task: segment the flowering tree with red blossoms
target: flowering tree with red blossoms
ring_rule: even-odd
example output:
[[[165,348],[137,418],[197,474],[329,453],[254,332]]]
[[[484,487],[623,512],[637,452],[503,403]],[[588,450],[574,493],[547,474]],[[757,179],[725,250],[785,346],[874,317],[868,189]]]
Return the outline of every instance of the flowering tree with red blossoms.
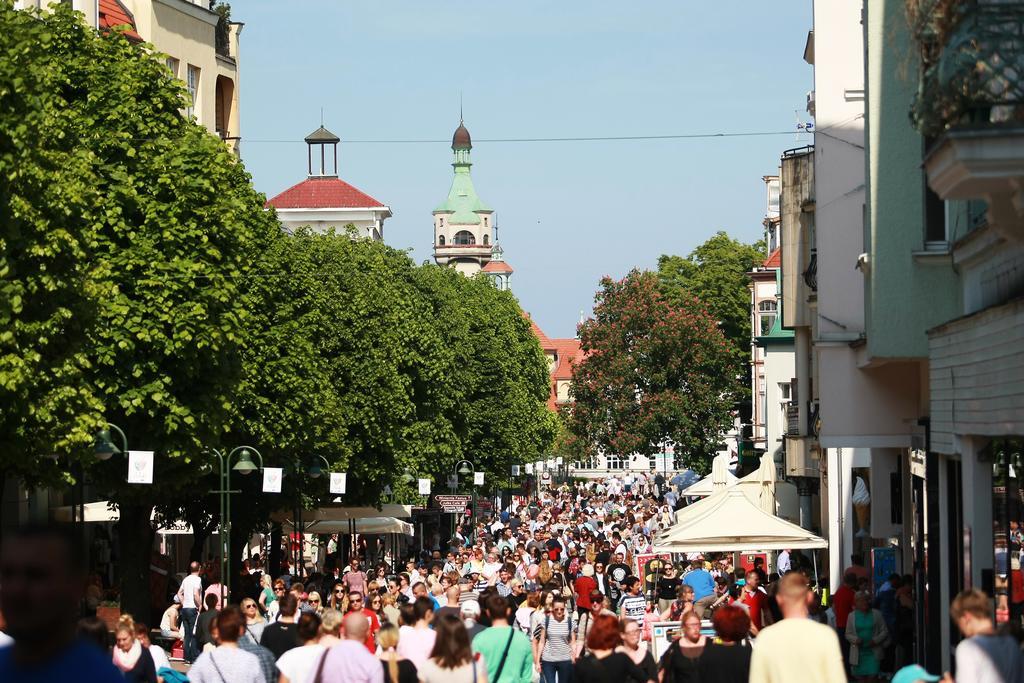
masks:
[[[583,358],[574,368],[571,392],[574,401],[564,409],[568,430],[577,442],[592,452],[651,455],[660,452],[665,441],[673,442],[677,463],[705,472],[729,424],[737,369],[729,344],[716,323],[695,296],[667,300],[660,291],[656,273],[635,270],[619,281],[604,277],[595,298],[594,316],[579,326]]]

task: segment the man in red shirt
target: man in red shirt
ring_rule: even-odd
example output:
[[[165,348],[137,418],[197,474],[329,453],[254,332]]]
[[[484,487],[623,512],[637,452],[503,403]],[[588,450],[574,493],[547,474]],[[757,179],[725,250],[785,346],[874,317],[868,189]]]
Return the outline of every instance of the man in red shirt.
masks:
[[[751,623],[750,632],[755,637],[763,625],[762,613],[767,599],[767,594],[759,588],[759,575],[755,572],[746,573],[746,582],[739,600],[742,603],[747,606]]]
[[[832,596],[832,608],[836,621],[836,628],[839,636],[840,646],[845,664],[849,666],[849,644],[845,636],[848,619],[854,608],[854,599],[858,583],[857,573],[847,572],[843,578],[843,583]]]
[[[364,605],[364,597],[361,592],[355,591],[349,592],[349,606],[346,618],[350,615],[357,612],[363,614],[369,622],[369,627],[364,644],[371,653],[375,653],[376,649],[375,635],[381,626],[376,614]]]

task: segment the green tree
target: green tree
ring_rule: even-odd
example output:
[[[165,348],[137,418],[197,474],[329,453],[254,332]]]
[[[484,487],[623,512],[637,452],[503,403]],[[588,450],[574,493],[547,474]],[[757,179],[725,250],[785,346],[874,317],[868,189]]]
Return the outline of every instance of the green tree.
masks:
[[[444,337],[444,346],[451,351],[450,366],[446,371],[455,403],[451,416],[452,425],[459,437],[459,448],[448,457],[435,463],[430,470],[436,481],[444,482],[459,458],[471,459],[478,471],[487,472],[489,484],[507,481],[513,464],[529,461],[548,451],[557,431],[557,417],[546,407],[549,377],[545,356],[517,302],[510,292],[500,291],[485,277],[466,278],[452,269],[426,265],[417,269],[417,279],[432,307],[432,317]]]
[[[600,450],[608,453],[653,455],[666,440],[674,443],[679,463],[703,471],[728,426],[734,391],[728,343],[714,320],[694,296],[674,303],[662,293],[656,274],[634,270],[619,282],[605,277],[597,294],[593,318],[584,322],[579,331],[584,358],[575,366],[571,391],[574,401],[566,410],[568,430],[592,451]]]
[[[279,234],[278,223],[263,208],[263,198],[253,190],[246,171],[215,136],[181,116],[186,94],[157,57],[118,34],[99,36],[61,5],[39,19],[52,36],[41,62],[64,107],[61,129],[92,162],[89,186],[101,199],[85,226],[86,264],[95,316],[84,332],[89,362],[79,379],[103,404],[102,416],[126,429],[131,447],[156,451],[156,487],[125,485],[124,460],[118,457],[92,469],[92,480],[118,504],[121,515],[123,606],[139,616],[149,614],[149,554],[154,532],[149,516],[154,506],[201,487],[194,462],[205,445],[220,444],[238,378],[244,307],[237,290],[240,277],[251,267],[251,254]]]
[[[64,49],[60,27],[71,25],[70,13],[61,7],[44,20],[35,12],[14,10],[9,0],[0,1],[0,33],[5,39],[0,55],[0,220],[0,475],[20,479],[30,484],[56,483],[59,470],[52,460],[40,459],[40,455],[78,456],[98,424],[101,405],[82,375],[89,362],[84,349],[87,327],[95,317],[95,300],[104,294],[94,276],[103,265],[87,262],[93,225],[104,208],[104,198],[98,187],[99,161],[88,143],[75,123],[79,114],[68,103],[77,97],[54,63],[54,52]]]
[[[749,396],[749,382],[745,371],[749,365],[751,333],[749,279],[746,274],[763,263],[766,257],[764,241],[749,245],[732,238],[720,230],[686,256],[662,255],[658,262],[658,278],[662,292],[669,301],[677,305],[683,304],[694,295],[718,323],[730,346],[732,362],[737,376],[737,392],[739,396]]]

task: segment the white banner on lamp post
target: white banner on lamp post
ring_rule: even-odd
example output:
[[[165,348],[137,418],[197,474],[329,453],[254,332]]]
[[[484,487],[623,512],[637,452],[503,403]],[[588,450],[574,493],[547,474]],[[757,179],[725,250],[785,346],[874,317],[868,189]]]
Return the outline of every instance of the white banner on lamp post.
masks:
[[[127,482],[133,484],[151,484],[153,483],[154,451],[129,451],[128,453],[128,469]]]
[[[526,474],[533,474],[533,464],[531,463],[526,463],[525,466],[525,470]]]
[[[474,472],[474,485],[479,486],[484,484],[484,472]]]
[[[346,494],[347,478],[347,473],[343,472],[330,472],[330,487],[329,492],[332,494]]]
[[[431,480],[427,478],[419,478],[418,481],[418,491],[420,495],[429,495],[431,491]]]
[[[262,491],[266,493],[281,493],[283,468],[265,467],[263,471],[263,486]]]

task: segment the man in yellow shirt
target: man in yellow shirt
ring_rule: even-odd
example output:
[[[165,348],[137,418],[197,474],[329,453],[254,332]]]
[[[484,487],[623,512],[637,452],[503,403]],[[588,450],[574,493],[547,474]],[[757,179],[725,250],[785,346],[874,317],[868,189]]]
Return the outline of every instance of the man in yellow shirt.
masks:
[[[808,617],[808,606],[814,597],[807,585],[806,577],[797,572],[790,572],[780,579],[776,597],[784,620],[760,630],[754,645],[749,678],[749,683],[833,683],[847,681],[838,640],[835,630]]]

